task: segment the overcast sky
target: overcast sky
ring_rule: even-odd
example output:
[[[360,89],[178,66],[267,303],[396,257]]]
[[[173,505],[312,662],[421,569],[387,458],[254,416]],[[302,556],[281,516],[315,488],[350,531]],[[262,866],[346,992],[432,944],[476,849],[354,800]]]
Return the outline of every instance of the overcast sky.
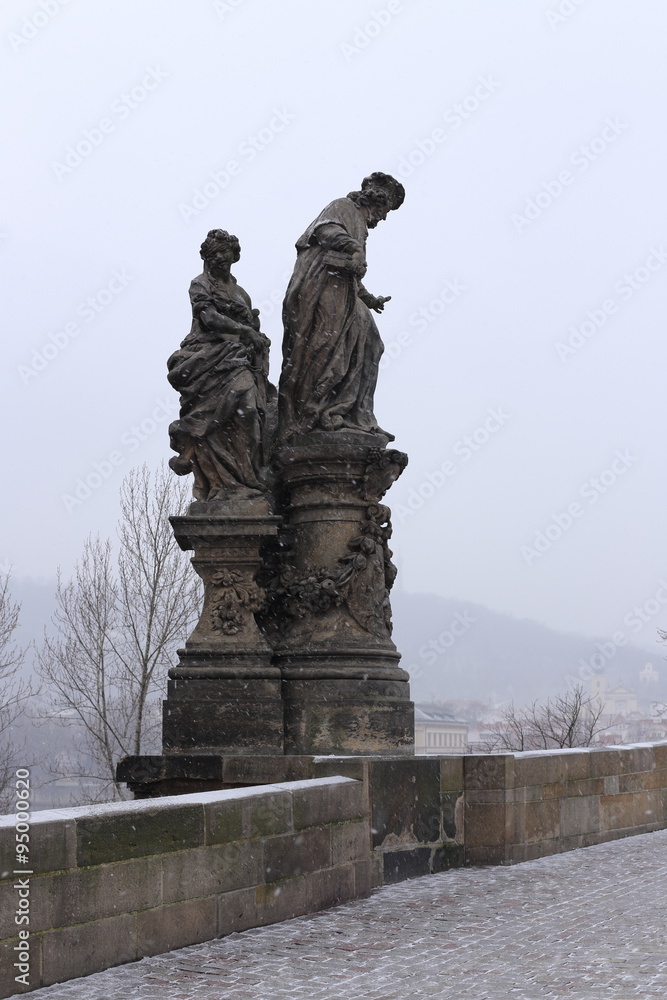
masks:
[[[390,171],[406,185],[405,205],[369,235],[367,288],[393,298],[377,321],[387,348],[375,401],[378,419],[411,461],[387,499],[394,509],[394,548],[402,588],[460,598],[558,628],[611,636],[637,606],[647,608],[640,640],[655,651],[656,627],[667,627],[665,349],[667,294],[666,5],[663,0],[273,0],[6,0],[1,9],[4,161],[0,246],[3,277],[5,448],[0,562],[21,578],[69,573],[88,532],[112,533],[120,481],[133,465],[169,457],[167,429],[178,399],[165,380],[165,361],[189,330],[188,284],[200,270],[199,245],[209,228],[224,227],[239,236],[243,254],[234,272],[262,312],[263,329],[273,340],[273,376],[278,377],[281,331],[279,306],[294,259],[296,238],[331,199],[344,195],[372,170]]]

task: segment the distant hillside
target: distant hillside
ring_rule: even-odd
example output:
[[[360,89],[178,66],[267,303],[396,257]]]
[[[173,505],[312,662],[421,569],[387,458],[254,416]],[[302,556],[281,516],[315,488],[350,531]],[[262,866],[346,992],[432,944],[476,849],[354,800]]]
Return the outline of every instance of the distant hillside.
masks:
[[[394,640],[403,657],[400,665],[410,672],[412,697],[420,702],[435,699],[479,699],[497,704],[512,700],[522,703],[552,695],[566,686],[568,676],[578,679],[587,677],[586,664],[604,662],[609,685],[621,683],[640,690],[639,671],[651,661],[661,678],[648,697],[667,697],[667,668],[659,644],[653,657],[642,648],[629,645],[613,650],[607,638],[589,637],[555,631],[532,621],[495,613],[480,605],[429,594],[411,594],[397,590],[392,593]],[[600,653],[595,643],[605,644],[609,659]]]

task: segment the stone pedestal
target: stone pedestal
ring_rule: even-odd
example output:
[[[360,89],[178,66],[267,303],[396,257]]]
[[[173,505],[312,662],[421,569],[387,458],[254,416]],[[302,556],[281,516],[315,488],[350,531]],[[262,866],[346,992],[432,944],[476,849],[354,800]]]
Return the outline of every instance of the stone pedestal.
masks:
[[[256,625],[255,615],[265,604],[265,593],[255,580],[261,563],[260,549],[263,542],[277,533],[280,518],[271,515],[265,499],[192,503],[186,516],[170,518],[180,548],[194,551],[193,565],[204,584],[204,601],[200,620],[179,655],[179,664],[169,671],[168,695],[164,704],[163,727],[163,751],[167,753],[208,754],[283,753],[283,713],[280,670],[271,663],[272,650]]]
[[[386,447],[389,438],[381,434],[340,430],[294,437],[276,453],[276,466],[284,523],[269,590],[265,620],[274,650],[274,664],[280,668],[285,717],[285,754],[392,754],[413,752],[414,732],[407,673],[398,667],[400,655],[391,639],[391,614],[389,594],[395,575],[388,543],[391,532],[390,511],[379,500],[408,463],[405,454]]]

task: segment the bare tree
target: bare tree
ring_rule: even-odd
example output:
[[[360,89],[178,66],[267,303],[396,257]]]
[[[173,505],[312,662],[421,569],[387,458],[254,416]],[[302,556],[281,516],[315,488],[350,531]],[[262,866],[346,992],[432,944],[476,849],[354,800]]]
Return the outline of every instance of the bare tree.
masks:
[[[667,702],[663,701],[655,701],[651,703],[651,716],[656,719],[663,721],[667,715]],[[659,641],[663,643],[667,643],[667,631],[658,628]]]
[[[582,685],[576,685],[567,692],[541,703],[535,701],[529,706],[519,709],[512,703],[503,713],[500,721],[488,726],[483,748],[488,752],[509,752],[590,746],[596,737],[604,728],[598,725],[603,712],[603,706],[596,700],[586,696]]]
[[[14,634],[19,622],[20,606],[12,597],[10,589],[10,571],[5,571],[0,577],[0,811],[8,808],[12,793],[11,782],[12,772],[17,763],[20,746],[14,734],[14,728],[17,721],[24,712],[27,701],[34,692],[30,683],[18,675],[25,658],[25,651],[14,642]]]
[[[94,779],[96,790],[84,797],[96,801],[124,797],[124,791],[115,779],[115,765],[122,755],[151,751],[160,727],[159,705],[168,667],[172,665],[176,647],[184,642],[198,617],[200,586],[187,557],[177,546],[167,516],[181,511],[188,498],[188,488],[164,468],[152,475],[146,466],[127,475],[121,487],[117,558],[111,542],[89,537],[69,583],[58,579],[53,635],[46,634],[37,658],[38,671],[51,695],[50,716],[73,728],[77,777]]]

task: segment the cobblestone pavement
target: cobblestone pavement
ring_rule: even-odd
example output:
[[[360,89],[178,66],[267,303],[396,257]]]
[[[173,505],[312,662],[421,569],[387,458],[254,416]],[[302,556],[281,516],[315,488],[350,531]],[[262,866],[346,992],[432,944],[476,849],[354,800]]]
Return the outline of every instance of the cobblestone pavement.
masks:
[[[412,1000],[423,996],[467,1000],[599,1000],[642,1000],[667,996],[667,830],[503,868],[465,869],[417,879],[380,889],[369,899],[352,902],[317,914],[215,940],[29,994],[37,1000],[241,1000]]]

